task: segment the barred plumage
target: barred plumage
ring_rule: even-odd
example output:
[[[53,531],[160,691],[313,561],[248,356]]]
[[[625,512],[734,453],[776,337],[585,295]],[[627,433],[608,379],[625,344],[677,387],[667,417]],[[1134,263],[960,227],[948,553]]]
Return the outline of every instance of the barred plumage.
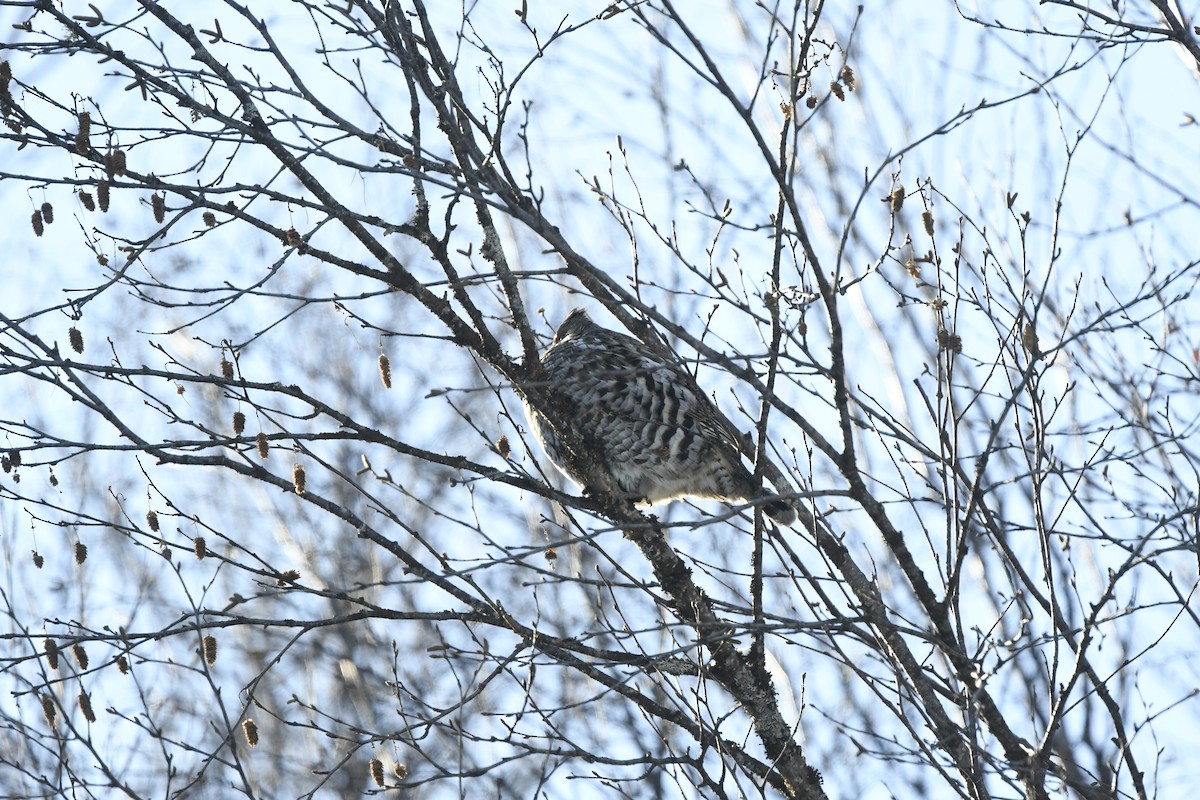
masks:
[[[541,359],[548,389],[571,432],[567,439],[588,450],[587,459],[593,466],[590,484],[549,421],[531,407],[526,408],[533,431],[554,466],[589,491],[598,491],[632,501],[653,503],[685,497],[720,499],[729,502],[757,502],[774,521],[787,525],[795,521],[796,512],[786,501],[759,486],[741,460],[737,436],[678,361],[629,336],[600,327],[580,308],[568,314]]]

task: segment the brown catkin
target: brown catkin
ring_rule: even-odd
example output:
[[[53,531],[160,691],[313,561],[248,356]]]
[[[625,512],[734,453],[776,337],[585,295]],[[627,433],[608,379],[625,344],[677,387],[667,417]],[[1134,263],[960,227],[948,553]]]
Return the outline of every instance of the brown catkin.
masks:
[[[932,212],[926,209],[922,214],[922,219],[925,232],[932,237],[934,234],[934,218]]]
[[[0,63],[0,104],[3,108],[6,114],[9,107],[13,104],[10,85],[12,78],[11,64],[6,60]]]
[[[203,652],[206,663],[211,666],[214,665],[217,659],[218,644],[215,637],[210,635],[203,638]]]
[[[80,112],[78,115],[78,130],[75,139],[75,144],[76,152],[80,155],[87,155],[89,148],[89,144],[91,117],[89,112]]]
[[[943,329],[938,331],[937,338],[939,349],[961,354],[962,346],[961,336]]]
[[[293,481],[295,492],[299,495],[303,495],[306,487],[306,473],[302,466],[297,464],[293,468]]]
[[[234,375],[233,363],[226,358],[222,358],[220,364],[221,373],[223,378],[228,379],[233,379]]]
[[[83,542],[76,542],[74,550],[75,561],[78,565],[82,565],[86,561],[88,553],[88,548]]]
[[[79,190],[78,195],[80,201],[87,211],[95,211],[96,207],[95,200],[92,194],[84,190]]]
[[[194,547],[194,554],[198,560],[202,560],[206,557],[207,553],[206,541],[204,537],[199,536],[195,538],[193,543]]]
[[[81,691],[78,698],[79,706],[84,717],[89,723],[94,723],[96,719],[92,706],[89,694],[85,691]]]
[[[404,780],[408,775],[408,768],[406,764],[398,762],[395,766],[394,771],[397,776],[400,780]]]
[[[88,670],[89,658],[82,644],[76,644],[72,646],[72,651],[81,669]]]
[[[11,93],[10,85],[12,78],[12,74],[11,67],[8,61],[0,62],[0,114],[7,117],[16,104]]]
[[[39,569],[43,568],[44,564],[44,558],[38,551],[34,550],[32,553],[32,559],[35,567]]]
[[[216,226],[216,219],[214,214],[210,211],[205,211],[202,215],[202,219],[206,226],[210,228]]]
[[[42,204],[40,208],[44,222],[48,225],[54,223],[54,213],[52,204],[47,201]]]
[[[1036,356],[1039,350],[1038,338],[1033,323],[1026,323],[1022,332],[1021,342],[1025,350]]]
[[[77,354],[82,354],[84,351],[84,341],[81,331],[77,328],[73,326],[68,331],[70,345]]]
[[[245,431],[246,418],[244,412],[238,411],[233,414],[233,428],[235,435],[240,435]]]
[[[116,661],[119,671],[123,674],[128,674],[130,671],[129,663],[126,657],[123,655],[118,657]]]
[[[149,510],[146,517],[148,527],[154,532],[158,532],[160,529],[160,525],[157,513],[153,510]]]
[[[256,723],[250,719],[246,719],[243,724],[244,735],[248,744],[252,747],[256,746],[260,740]]]
[[[113,161],[115,174],[119,176],[125,176],[127,173],[127,162],[125,150],[118,149],[113,154]]]
[[[892,214],[898,213],[902,208],[905,198],[905,193],[902,185],[898,185],[889,196],[888,200]]]
[[[52,697],[48,695],[42,695],[40,699],[45,717],[48,724],[53,727],[55,723],[56,711]]]
[[[507,435],[501,435],[496,442],[496,446],[497,450],[501,456],[506,459],[508,458],[511,452],[511,446]]]
[[[155,221],[160,224],[164,222],[165,216],[165,197],[156,192],[152,194],[151,199],[152,208]]]
[[[32,213],[31,222],[33,230],[36,236],[41,237],[44,232],[44,227],[42,214],[40,210]]]
[[[373,757],[369,762],[369,766],[372,778],[377,786],[381,788],[385,785],[383,764],[381,760]]]
[[[98,204],[101,211],[105,213],[109,210],[110,200],[110,183],[106,180],[100,180],[97,186],[97,192]]]
[[[915,258],[910,255],[904,260],[904,266],[907,273],[916,280],[921,280],[921,262],[918,262]]]
[[[390,360],[386,354],[380,354],[378,361],[379,369],[383,385],[389,389],[392,387],[392,377],[390,364]]]
[[[46,638],[43,643],[44,651],[47,657],[47,662],[52,670],[58,670],[60,650],[56,641],[50,638]]]
[[[14,449],[9,452],[9,457],[13,466],[19,468],[22,464],[22,459],[21,450]]]
[[[286,242],[289,246],[297,248],[301,247],[303,245],[303,241],[299,233],[294,227],[290,227],[286,232]]]
[[[267,459],[269,455],[269,445],[267,437],[265,433],[261,432],[256,437],[256,448],[259,456],[263,459]]]

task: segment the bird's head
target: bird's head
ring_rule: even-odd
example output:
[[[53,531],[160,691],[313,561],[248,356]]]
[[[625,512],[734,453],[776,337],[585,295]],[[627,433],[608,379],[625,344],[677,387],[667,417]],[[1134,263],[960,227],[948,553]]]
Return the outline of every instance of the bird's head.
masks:
[[[584,334],[594,329],[596,325],[583,308],[575,308],[566,316],[556,332],[554,342],[560,342],[572,336]]]

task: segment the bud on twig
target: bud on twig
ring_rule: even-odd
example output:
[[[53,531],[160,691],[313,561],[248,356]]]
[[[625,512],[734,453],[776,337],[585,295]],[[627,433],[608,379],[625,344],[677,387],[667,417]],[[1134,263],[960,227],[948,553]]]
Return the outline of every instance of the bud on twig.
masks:
[[[301,574],[298,570],[293,569],[280,574],[276,582],[276,586],[281,588],[299,581]]]

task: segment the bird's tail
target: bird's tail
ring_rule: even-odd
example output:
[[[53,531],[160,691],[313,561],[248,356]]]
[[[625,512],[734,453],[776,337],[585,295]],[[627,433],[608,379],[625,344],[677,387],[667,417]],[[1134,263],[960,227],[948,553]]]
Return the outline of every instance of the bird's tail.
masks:
[[[760,496],[762,510],[767,516],[780,525],[789,526],[797,520],[797,512],[790,504],[778,495],[765,492]]]

